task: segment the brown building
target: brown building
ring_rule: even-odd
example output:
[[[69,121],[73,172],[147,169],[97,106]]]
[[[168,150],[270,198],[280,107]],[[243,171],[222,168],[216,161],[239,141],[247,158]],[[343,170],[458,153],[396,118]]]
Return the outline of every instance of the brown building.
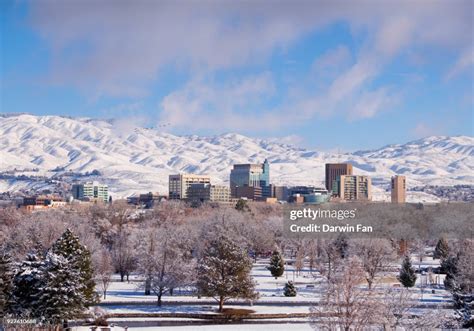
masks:
[[[210,184],[210,177],[205,175],[185,174],[179,174],[175,175],[169,175],[169,199],[176,199],[187,200],[187,191],[191,184],[199,183],[204,184]]]
[[[394,203],[405,203],[406,201],[406,177],[404,176],[393,176],[391,179],[391,202]]]
[[[333,190],[333,183],[337,180],[339,176],[344,175],[352,175],[353,173],[353,168],[352,164],[344,163],[329,163],[325,165],[325,179],[326,189],[328,190],[329,194],[331,194]]]
[[[187,200],[190,202],[221,202],[226,203],[230,202],[230,188],[227,186],[215,185],[200,183],[194,183],[189,186],[187,193]]]
[[[334,188],[335,195],[342,200],[347,201],[372,201],[371,182],[371,178],[366,176],[348,175],[342,175],[334,182],[336,185]]]
[[[234,190],[235,198],[246,198],[249,200],[261,200],[262,198],[262,188],[257,186],[258,187],[247,186],[244,186],[240,187],[235,187]]]

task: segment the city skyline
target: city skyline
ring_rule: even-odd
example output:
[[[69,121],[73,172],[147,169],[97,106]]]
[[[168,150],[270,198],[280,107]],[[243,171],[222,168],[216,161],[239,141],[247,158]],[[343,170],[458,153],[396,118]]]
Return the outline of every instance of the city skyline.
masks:
[[[339,2],[300,2],[293,4],[282,2],[280,6],[270,6],[268,2],[212,3],[121,3],[110,10],[109,4],[40,2],[2,2],[1,113],[26,112],[38,115],[58,115],[122,119],[131,125],[150,126],[175,134],[212,135],[231,132],[262,138],[272,138],[309,148],[355,150],[403,142],[430,135],[472,135],[472,112],[473,56],[472,33],[472,2],[459,0],[451,2],[388,2],[381,6],[369,0],[354,4]]]

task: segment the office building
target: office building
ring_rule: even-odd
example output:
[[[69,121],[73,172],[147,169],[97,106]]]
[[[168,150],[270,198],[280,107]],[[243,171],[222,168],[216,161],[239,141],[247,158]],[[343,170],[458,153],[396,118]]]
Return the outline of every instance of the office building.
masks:
[[[184,174],[179,174],[175,175],[169,175],[169,199],[180,199],[184,200],[187,199],[187,191],[191,184],[210,184],[210,177],[206,175]]]
[[[258,186],[238,186],[234,188],[234,193],[233,198],[252,200],[261,200],[265,198],[267,198],[262,195],[262,188]]]
[[[288,200],[290,196],[290,188],[286,186],[277,186],[271,185],[272,187],[272,196],[276,198],[278,202],[279,201],[288,201]]]
[[[238,164],[234,165],[231,171],[230,176],[230,185],[231,193],[233,197],[238,197],[236,189],[246,187],[260,187],[264,197],[271,197],[272,195],[270,184],[269,162],[266,159],[263,164]],[[245,191],[240,190],[241,194]]]
[[[350,201],[372,201],[371,182],[371,178],[367,176],[347,175],[341,175],[334,181],[333,190],[333,195],[340,198],[341,200]]]
[[[74,184],[72,187],[72,195],[74,199],[85,201],[95,201],[95,202],[99,201],[108,202],[109,200],[108,186],[94,181],[95,182],[90,182],[79,184]]]
[[[325,180],[326,188],[329,192],[333,192],[333,183],[337,180],[339,176],[344,175],[352,175],[353,173],[353,168],[352,164],[344,163],[329,163],[325,165]]]
[[[157,204],[167,199],[167,197],[163,195],[159,195],[158,193],[149,192],[147,193],[127,197],[127,203],[130,204],[134,205],[141,206],[147,209],[152,208]]]
[[[227,186],[206,184],[202,183],[194,183],[189,186],[187,193],[187,200],[190,202],[198,202],[202,203],[205,202],[219,202],[226,203],[230,202],[230,188]]]
[[[405,203],[406,201],[406,177],[404,176],[395,176],[391,178],[391,202],[394,203]]]

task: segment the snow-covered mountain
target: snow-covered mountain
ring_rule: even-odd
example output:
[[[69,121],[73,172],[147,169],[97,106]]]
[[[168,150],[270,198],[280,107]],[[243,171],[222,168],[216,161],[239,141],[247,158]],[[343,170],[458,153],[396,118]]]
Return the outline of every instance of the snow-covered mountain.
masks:
[[[111,192],[117,196],[124,196],[138,192],[152,191],[167,192],[168,174],[185,172],[210,175],[214,183],[226,183],[233,163],[261,162],[266,158],[271,162],[271,181],[276,184],[302,184],[323,185],[324,175],[324,164],[328,162],[349,162],[354,165],[356,174],[372,176],[375,187],[374,193],[380,199],[386,198],[390,176],[397,174],[407,175],[408,186],[474,184],[474,138],[466,136],[449,137],[435,136],[414,141],[401,145],[389,145],[379,149],[338,155],[313,151],[275,142],[252,138],[237,134],[226,134],[208,137],[193,136],[177,136],[154,129],[132,128],[120,122],[93,119],[19,114],[0,116],[0,172],[16,169],[16,174],[44,175],[50,177],[63,171],[70,171],[83,173],[98,170],[102,175],[101,180],[109,183]],[[0,191],[15,190],[31,184],[26,181],[0,180]]]

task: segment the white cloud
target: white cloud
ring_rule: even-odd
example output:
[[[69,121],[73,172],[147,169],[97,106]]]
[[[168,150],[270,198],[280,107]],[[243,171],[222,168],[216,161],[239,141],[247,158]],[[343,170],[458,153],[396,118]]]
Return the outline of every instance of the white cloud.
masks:
[[[445,78],[447,80],[451,79],[456,76],[466,71],[469,71],[471,75],[471,78],[474,79],[474,72],[473,68],[474,62],[474,48],[470,48],[461,53],[454,65],[452,66],[446,75]]]
[[[428,124],[421,122],[416,125],[416,126],[412,131],[415,137],[418,138],[422,138],[430,136],[439,135],[440,135],[440,128],[436,128],[428,125]]]
[[[397,16],[389,18],[381,27],[376,36],[375,47],[376,50],[385,56],[393,56],[403,47],[408,44],[411,38],[413,38],[414,30],[416,22],[411,17],[403,15],[405,16]]]
[[[349,119],[355,119],[372,118],[378,113],[392,106],[394,102],[394,96],[391,95],[386,88],[381,88],[376,90],[364,93],[360,95],[354,107],[349,110]]]
[[[223,131],[248,129],[255,130],[269,124],[275,125],[280,120],[271,114],[257,111],[259,106],[263,107],[262,102],[275,94],[275,87],[271,73],[266,72],[258,75],[249,76],[223,85],[216,82],[210,82],[202,78],[191,81],[182,89],[171,93],[165,97],[161,103],[160,124],[167,123],[173,128],[194,129],[215,129]]]
[[[317,73],[328,71],[336,71],[346,67],[350,63],[351,59],[351,55],[350,50],[345,45],[340,45],[335,48],[331,49],[315,59],[311,68]]]
[[[468,33],[472,28],[472,0],[396,1],[390,0],[382,2],[373,0],[349,1],[282,1],[276,2],[259,0],[251,2],[239,1],[142,1],[62,1],[31,1],[31,23],[38,33],[51,45],[53,52],[50,82],[61,85],[73,85],[93,97],[110,96],[123,96],[142,97],[149,92],[150,83],[156,79],[162,69],[172,66],[191,71],[193,76],[199,73],[260,63],[268,58],[275,49],[285,49],[309,32],[334,22],[347,21],[354,32],[375,40],[370,43],[376,52],[390,56],[398,52],[409,43],[438,45],[455,48],[473,41]]]

